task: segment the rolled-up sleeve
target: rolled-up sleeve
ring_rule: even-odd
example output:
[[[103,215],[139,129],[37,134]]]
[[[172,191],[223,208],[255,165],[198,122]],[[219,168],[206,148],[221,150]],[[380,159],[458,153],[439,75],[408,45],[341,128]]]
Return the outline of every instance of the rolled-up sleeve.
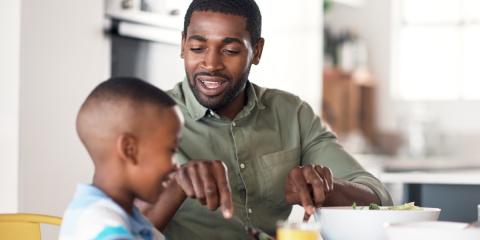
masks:
[[[302,103],[299,107],[297,112],[302,144],[302,153],[301,161],[302,165],[314,164],[327,166],[331,169],[333,176],[347,181],[364,185],[374,191],[380,200],[382,205],[392,205],[392,201],[390,195],[383,184],[376,178],[368,172],[338,143],[335,135],[322,123],[320,118],[316,115],[308,104]]]

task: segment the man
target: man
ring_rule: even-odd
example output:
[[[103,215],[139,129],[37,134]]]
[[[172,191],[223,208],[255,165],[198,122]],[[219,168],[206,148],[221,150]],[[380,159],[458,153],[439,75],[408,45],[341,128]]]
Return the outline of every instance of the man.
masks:
[[[273,234],[277,220],[288,218],[293,204],[301,204],[305,209],[307,215],[312,215],[315,207],[341,205],[351,205],[354,201],[361,206],[376,203],[386,205],[391,204],[390,196],[381,183],[364,169],[337,143],[334,135],[328,131],[306,102],[291,94],[277,90],[262,88],[250,82],[248,78],[251,64],[259,64],[265,40],[261,36],[261,14],[254,0],[193,0],[186,13],[181,48],[181,56],[184,60],[187,78],[170,91],[171,96],[176,100],[185,117],[185,123],[177,161],[182,165],[175,178],[188,197],[164,231],[168,239],[246,239],[244,225],[252,225]],[[218,167],[220,162],[208,160],[220,160],[226,166],[228,179],[219,178],[224,169]],[[154,223],[158,222],[153,211],[146,213]],[[223,211],[211,211],[221,206]]]

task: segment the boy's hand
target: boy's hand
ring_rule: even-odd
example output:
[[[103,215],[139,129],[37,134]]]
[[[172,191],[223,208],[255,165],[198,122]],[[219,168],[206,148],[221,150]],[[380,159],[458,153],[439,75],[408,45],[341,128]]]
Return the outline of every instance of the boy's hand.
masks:
[[[202,160],[192,160],[178,168],[177,174],[174,175],[177,182],[184,191],[188,197],[198,199],[202,205],[206,205],[210,210],[214,210],[221,206],[223,215],[226,218],[230,218],[233,216],[233,212],[231,192],[227,175],[227,169],[223,162],[216,160],[212,161]]]

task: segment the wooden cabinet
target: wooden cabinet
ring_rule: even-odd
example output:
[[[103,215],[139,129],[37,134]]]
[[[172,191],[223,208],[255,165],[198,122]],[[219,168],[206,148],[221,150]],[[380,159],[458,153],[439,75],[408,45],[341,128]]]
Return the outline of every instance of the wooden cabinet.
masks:
[[[336,133],[340,140],[345,139],[351,133],[361,133],[370,143],[374,144],[376,132],[375,109],[375,84],[370,73],[364,71],[350,72],[343,72],[337,69],[326,69],[323,73],[323,89],[322,116],[324,120],[331,126],[332,130]]]

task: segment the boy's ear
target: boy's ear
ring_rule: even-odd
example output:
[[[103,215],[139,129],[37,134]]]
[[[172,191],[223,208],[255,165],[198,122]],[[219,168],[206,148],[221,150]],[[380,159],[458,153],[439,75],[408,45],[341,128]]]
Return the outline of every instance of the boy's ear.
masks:
[[[125,161],[132,164],[136,165],[138,162],[138,142],[135,136],[131,134],[123,134],[119,136],[117,143],[117,152],[120,157]]]

